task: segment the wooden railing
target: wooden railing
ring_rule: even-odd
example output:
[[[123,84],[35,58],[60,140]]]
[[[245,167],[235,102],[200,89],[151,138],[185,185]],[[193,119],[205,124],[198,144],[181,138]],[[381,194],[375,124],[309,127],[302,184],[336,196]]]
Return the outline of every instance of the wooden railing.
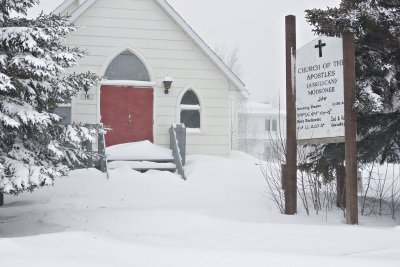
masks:
[[[108,176],[107,160],[105,148],[105,134],[103,133],[99,133],[98,136],[98,140],[97,138],[98,144],[97,151],[98,157],[94,158],[90,157],[83,162],[82,161],[82,165],[75,167],[77,168],[81,168],[83,164],[84,169],[85,168],[92,168],[94,167],[99,170],[105,173],[107,173],[107,178]],[[82,144],[88,152],[93,152],[93,143],[90,141],[84,141]]]
[[[96,167],[101,171],[105,173],[107,173],[107,179],[109,176],[108,174],[107,159],[105,147],[105,140],[104,133],[100,133],[98,137],[98,148],[99,158],[100,156],[98,163]]]
[[[186,176],[185,175],[183,166],[185,165],[186,157],[186,129],[184,125],[180,124],[176,124],[171,126],[170,131],[170,147],[172,151],[174,159],[174,162],[176,166],[178,172],[182,179],[186,180]]]

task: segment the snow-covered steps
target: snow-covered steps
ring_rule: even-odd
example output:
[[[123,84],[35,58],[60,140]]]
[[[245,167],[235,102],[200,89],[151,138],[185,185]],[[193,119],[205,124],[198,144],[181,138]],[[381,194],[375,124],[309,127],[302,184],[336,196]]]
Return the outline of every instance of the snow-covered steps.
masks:
[[[149,170],[169,171],[174,172],[176,171],[176,166],[174,163],[174,158],[170,149],[155,145],[148,141],[143,141],[139,142],[129,143],[112,146],[106,148],[106,153],[108,165],[108,169],[115,169],[123,167],[127,167],[141,172],[145,172]]]
[[[159,163],[161,162],[141,161],[112,161],[108,163],[108,168],[111,169],[116,169],[124,167],[128,167],[135,170],[142,172],[144,172],[150,170],[168,171],[175,172],[176,170],[176,166],[174,163],[170,162],[165,162]]]
[[[137,142],[122,144],[111,146],[106,148],[106,154],[108,161],[142,161],[165,162],[173,162],[174,158],[170,149],[152,144],[150,141],[140,141],[142,142]]]

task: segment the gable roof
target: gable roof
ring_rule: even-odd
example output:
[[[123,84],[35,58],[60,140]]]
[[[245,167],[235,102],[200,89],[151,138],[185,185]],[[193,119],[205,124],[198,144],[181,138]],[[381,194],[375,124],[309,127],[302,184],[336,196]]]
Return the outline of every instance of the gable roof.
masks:
[[[242,93],[247,98],[249,94],[246,89],[244,84],[231,70],[215,53],[204,41],[186,22],[173,8],[166,0],[154,0],[176,23],[194,42],[210,59],[218,68],[238,90],[242,92]],[[90,7],[98,0],[86,0],[74,10],[70,16],[70,21],[73,22],[77,19]],[[52,13],[57,14],[63,13],[66,9],[76,2],[82,2],[82,0],[65,0],[59,7],[55,9]]]

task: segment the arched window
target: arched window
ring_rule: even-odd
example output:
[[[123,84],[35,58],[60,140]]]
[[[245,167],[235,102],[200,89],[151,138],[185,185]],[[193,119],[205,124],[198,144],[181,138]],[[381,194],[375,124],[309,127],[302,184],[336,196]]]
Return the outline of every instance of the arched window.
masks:
[[[185,124],[186,128],[199,129],[200,129],[200,123],[201,119],[200,112],[201,110],[200,103],[199,99],[194,91],[190,89],[186,91],[182,98],[180,105],[180,122]]]
[[[145,66],[141,60],[134,54],[130,51],[126,50],[113,59],[109,65],[105,73],[105,79],[110,80],[125,80],[146,81],[150,81],[150,76]]]

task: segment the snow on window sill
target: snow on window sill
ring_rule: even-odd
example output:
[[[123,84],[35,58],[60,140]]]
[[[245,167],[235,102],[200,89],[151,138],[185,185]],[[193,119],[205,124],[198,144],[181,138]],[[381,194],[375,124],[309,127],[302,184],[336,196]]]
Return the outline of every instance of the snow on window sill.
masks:
[[[200,110],[200,105],[187,105],[181,104],[180,106],[181,110]]]
[[[59,104],[58,107],[72,107],[72,104],[70,103],[66,103],[62,104]]]

